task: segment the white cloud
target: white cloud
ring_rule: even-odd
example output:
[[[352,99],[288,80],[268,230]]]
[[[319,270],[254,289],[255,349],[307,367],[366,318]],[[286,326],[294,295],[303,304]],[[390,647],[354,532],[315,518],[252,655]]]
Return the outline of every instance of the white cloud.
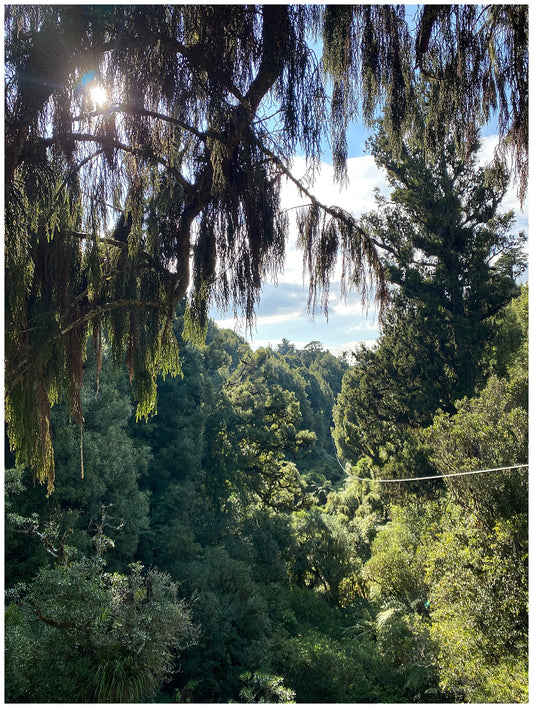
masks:
[[[359,346],[364,344],[368,347],[373,347],[377,340],[352,340],[336,346],[328,346],[324,343],[324,349],[328,350],[335,356],[340,357],[347,353],[349,360],[352,354]],[[270,347],[275,350],[284,337],[280,337],[278,338],[255,339],[249,344],[253,350]],[[293,341],[289,337],[285,337],[298,350],[304,349],[310,342],[310,340]]]
[[[523,230],[528,232],[528,218],[529,212],[528,201],[527,197],[522,208],[517,195],[517,185],[512,179],[500,206],[500,212],[505,213],[512,210],[515,213],[516,223],[515,227],[516,231]],[[486,165],[494,159],[495,150],[499,142],[499,137],[496,135],[481,137],[481,146],[478,155],[478,163],[482,166]]]
[[[376,338],[379,332],[379,327],[377,318],[371,322],[360,324],[362,323],[357,323],[346,327],[345,330],[346,333],[352,333],[361,332],[367,334],[370,332],[376,332]]]
[[[374,347],[376,343],[376,339],[372,340],[356,340],[345,342],[344,344],[332,347],[328,347],[328,350],[334,355],[340,357],[345,354],[349,355],[348,356],[348,361],[352,360],[352,353],[356,351],[360,347],[358,346],[364,345],[370,348]]]
[[[300,180],[319,201],[328,206],[334,205],[342,207],[357,216],[370,209],[374,208],[374,190],[376,185],[386,191],[387,185],[384,172],[378,169],[372,156],[367,155],[347,159],[348,184],[343,187],[334,181],[333,166],[322,162],[312,185],[307,178],[308,172],[304,158],[295,158],[291,172],[296,179]],[[307,197],[300,195],[296,186],[291,182],[286,181],[282,191],[282,208],[288,208],[309,203]]]
[[[494,157],[495,150],[499,142],[499,138],[498,135],[483,136],[480,141],[480,149],[478,153],[478,161],[480,165],[485,165],[492,161]]]
[[[343,188],[333,180],[333,166],[322,162],[313,184],[307,180],[308,171],[304,158],[295,158],[290,172],[296,179],[301,180],[306,187],[323,205],[340,207],[357,217],[375,208],[374,188],[379,187],[386,195],[389,189],[383,172],[378,169],[372,157],[368,155],[347,159],[348,184]],[[296,207],[309,204],[308,197],[300,194],[295,184],[287,179],[283,183],[281,195],[281,207],[286,210],[289,217],[289,236],[286,246],[286,259],[284,271],[278,278],[278,282],[304,283],[303,270],[303,253],[297,246],[296,215]],[[335,279],[339,278],[340,274],[336,272]]]
[[[257,315],[250,331],[246,331],[243,318],[227,317],[221,312],[213,312],[212,316],[219,327],[233,329],[249,340],[253,349],[270,344],[274,347],[286,338],[298,347],[304,346],[311,341],[320,341],[327,348],[336,353],[355,347],[355,341],[344,344],[349,337],[362,341],[373,341],[378,335],[378,326],[376,314],[372,307],[368,312],[362,308],[360,297],[357,293],[348,293],[346,299],[340,298],[340,282],[331,283],[329,316],[328,320],[320,310],[313,316],[308,314],[307,304],[308,290],[300,284],[283,282],[276,286],[267,283],[263,289]]]
[[[341,317],[346,316],[355,316],[359,317],[366,314],[366,307],[363,306],[359,297],[356,302],[349,303],[338,299],[333,292],[330,298],[329,310],[330,314],[333,313],[337,316]]]
[[[239,329],[240,324],[238,320],[233,317],[228,318],[224,318],[214,319],[215,324],[221,329],[232,329],[236,331]]]
[[[258,316],[256,322],[257,327],[267,325],[275,325],[285,323],[296,320],[300,319],[302,316],[302,310],[298,310],[288,313],[283,313],[271,315],[263,316]]]
[[[293,341],[288,337],[280,337],[278,338],[258,339],[254,339],[250,344],[253,350],[264,347],[266,348],[270,347],[274,349],[281,343],[283,338],[288,339],[290,343],[294,345],[296,349],[303,349],[310,341]]]
[[[281,302],[279,311],[273,314],[256,316],[252,328],[253,332],[264,328],[282,326],[286,327],[291,321],[295,324],[301,323],[302,319],[306,317],[305,313],[301,309],[289,312],[284,312],[282,306]],[[229,318],[215,319],[215,324],[221,328],[228,328],[233,329],[244,336],[245,334],[245,324],[243,320],[239,318],[231,317]]]

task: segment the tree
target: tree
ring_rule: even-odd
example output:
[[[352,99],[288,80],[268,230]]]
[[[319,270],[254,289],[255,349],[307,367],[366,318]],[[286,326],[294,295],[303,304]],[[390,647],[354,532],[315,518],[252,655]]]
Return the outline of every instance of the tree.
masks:
[[[437,145],[444,135],[451,134],[463,157],[467,157],[475,140],[477,120],[483,121],[498,108],[500,134],[508,133],[508,144],[521,180],[523,198],[527,177],[528,95],[527,78],[528,56],[528,14],[519,6],[423,5],[416,14],[417,30],[410,48],[411,54],[406,53],[407,27],[396,19],[403,17],[404,8],[391,11],[375,5],[360,6],[348,5],[342,8],[327,6],[324,16],[324,61],[334,78],[333,102],[356,109],[360,100],[363,122],[371,123],[377,104],[383,109],[385,129],[399,144],[412,118],[411,109],[419,103],[412,77],[419,79],[427,91],[425,98],[428,111],[424,140],[429,147]]]
[[[416,308],[427,321],[425,329],[432,323],[436,330],[443,329],[449,352],[442,352],[456,380],[453,391],[456,397],[472,394],[481,357],[481,351],[491,333],[487,323],[518,291],[516,281],[526,267],[524,253],[525,233],[512,233],[513,213],[499,214],[499,207],[508,185],[508,174],[498,160],[485,167],[475,166],[479,143],[473,143],[471,158],[467,163],[461,158],[453,141],[445,136],[441,145],[428,149],[421,138],[427,122],[427,113],[421,111],[417,117],[418,124],[403,141],[399,153],[388,135],[381,129],[371,141],[372,153],[378,165],[385,167],[392,190],[390,204],[380,197],[380,210],[364,216],[362,222],[369,235],[383,251],[384,267],[388,280],[400,295],[400,302]]]
[[[115,549],[108,560],[113,569],[123,569],[136,558],[139,537],[148,526],[149,496],[143,489],[143,479],[148,472],[151,453],[149,446],[135,445],[129,433],[128,427],[133,416],[133,407],[125,372],[117,372],[108,357],[104,356],[98,389],[94,386],[94,376],[89,375],[82,389],[84,419],[80,437],[80,428],[70,420],[64,406],[59,406],[51,413],[56,432],[55,457],[60,487],[52,498],[46,499],[43,488],[37,485],[30,496],[44,515],[77,513],[78,518],[74,526],[80,548],[88,552],[89,539],[86,531],[92,529],[104,506],[108,507],[107,514],[114,519],[113,525],[120,531],[109,528],[105,531],[114,541]],[[94,359],[90,360],[94,371]],[[79,538],[85,535],[85,542]]]
[[[176,654],[196,638],[196,631],[192,624],[190,612],[183,601],[178,598],[178,586],[166,575],[154,569],[144,572],[141,563],[131,564],[128,574],[106,573],[103,553],[114,543],[103,535],[104,519],[95,536],[96,552],[89,557],[74,559],[71,550],[63,547],[61,557],[51,567],[42,567],[30,583],[17,585],[8,592],[6,615],[6,693],[9,700],[15,702],[137,702],[150,699],[175,669]],[[46,531],[39,534],[48,547],[51,541]]]
[[[510,703],[527,701],[528,683],[528,651],[527,647],[528,611],[527,515],[518,512],[512,519],[498,519],[492,528],[487,528],[475,513],[465,515],[463,505],[448,504],[446,515],[442,519],[440,532],[427,557],[427,581],[430,587],[429,600],[431,619],[430,635],[438,647],[437,663],[441,688],[455,700],[471,702]]]
[[[211,341],[206,347],[198,348],[182,341],[179,332],[183,319],[178,317],[176,328],[181,354],[182,377],[158,381],[158,403],[157,412],[148,423],[140,422],[133,424],[131,431],[137,446],[149,445],[152,451],[150,463],[143,484],[150,496],[150,529],[142,535],[140,551],[143,562],[153,564],[179,578],[182,563],[197,554],[200,548],[195,537],[200,531],[199,526],[212,527],[214,522],[211,496],[205,493],[206,472],[203,459],[208,458],[211,430],[217,423],[215,414],[223,378],[218,372],[227,366],[229,357],[223,346],[224,338],[217,334],[218,343]],[[221,521],[210,532],[218,535]]]
[[[519,293],[518,279],[525,267],[523,248],[525,234],[512,234],[513,215],[497,213],[507,185],[507,174],[500,163],[478,168],[475,162],[478,146],[473,146],[472,161],[464,163],[450,139],[432,149],[425,146],[421,136],[427,115],[419,111],[420,124],[405,137],[399,154],[384,129],[379,130],[371,142],[373,154],[378,163],[386,168],[389,181],[393,189],[389,203],[380,197],[380,210],[363,216],[361,223],[382,254],[383,266],[392,289],[391,305],[383,319],[382,332],[376,348],[361,347],[357,353],[354,369],[345,376],[334,414],[338,447],[345,458],[355,461],[363,456],[370,456],[376,465],[382,464],[390,453],[398,454],[411,430],[429,425],[438,408],[453,414],[456,400],[471,395],[483,378],[484,351],[493,333],[494,316]]]
[[[484,355],[485,365],[488,371],[500,378],[514,378],[527,377],[528,367],[528,316],[529,288],[527,284],[521,287],[520,295],[511,301],[507,307],[500,311],[493,321],[494,335],[488,345]]]
[[[266,507],[281,509],[301,508],[309,502],[302,477],[295,462],[297,454],[302,454],[314,444],[317,436],[311,431],[302,429],[302,417],[298,401],[294,393],[282,387],[271,374],[277,362],[270,350],[260,349],[243,361],[227,381],[216,411],[217,424],[210,456],[214,466],[212,483],[218,478],[223,481],[224,495],[228,499],[228,487],[232,490],[234,501],[244,505],[258,502]]]
[[[447,362],[453,362],[453,357],[447,354],[446,332],[427,316],[412,310],[407,311],[392,307],[386,314],[381,334],[375,348],[361,346],[355,354],[355,364],[345,374],[341,391],[337,399],[333,413],[334,426],[333,435],[339,454],[353,465],[360,459],[369,458],[375,466],[382,467],[389,459],[395,459],[397,464],[404,451],[410,455],[419,446],[413,436],[419,428],[429,425],[436,410],[440,407],[453,409],[455,379]]]
[[[316,588],[331,604],[340,604],[342,581],[355,569],[353,551],[348,533],[336,517],[323,513],[317,506],[294,515],[293,521],[297,543],[291,573],[296,583],[303,587]]]
[[[268,614],[268,606],[251,577],[251,569],[247,564],[231,557],[223,547],[212,547],[207,549],[187,566],[187,574],[183,584],[185,591],[190,595],[194,621],[200,628],[199,641],[190,647],[180,658],[181,672],[178,678],[181,688],[190,681],[194,683],[194,702],[226,702],[230,699],[237,699],[241,686],[240,677],[243,672],[262,665],[264,660],[265,646],[271,631]]]
[[[431,543],[431,537],[440,516],[440,510],[435,503],[424,503],[412,498],[409,504],[402,507],[392,505],[389,512],[392,521],[382,526],[373,542],[371,558],[365,564],[363,573],[369,585],[371,595],[386,599],[394,599],[403,605],[404,610],[414,610],[424,613],[424,603],[429,589],[425,580],[425,546]]]
[[[147,446],[135,445],[129,434],[128,426],[133,410],[126,374],[115,370],[108,357],[104,356],[97,391],[95,383],[95,358],[90,354],[85,366],[90,371],[80,393],[84,404],[84,420],[82,429],[70,419],[64,405],[57,405],[51,413],[55,431],[55,458],[58,478],[61,482],[53,497],[47,498],[43,486],[32,484],[30,470],[18,469],[27,491],[13,502],[20,515],[38,514],[42,522],[55,525],[64,533],[69,533],[69,543],[85,555],[90,552],[92,534],[105,506],[108,523],[106,534],[116,543],[108,558],[108,564],[114,570],[122,571],[135,559],[140,536],[148,527],[149,500],[142,481],[149,469],[150,451]],[[5,553],[9,579],[26,580],[34,575],[36,566],[41,566],[42,550],[26,536],[22,544],[19,533],[6,539]]]
[[[426,433],[432,447],[434,463],[439,473],[446,474],[471,470],[526,464],[528,457],[528,440],[527,381],[522,378],[507,381],[492,377],[477,397],[460,401],[456,415],[439,413]],[[466,510],[472,510],[483,524],[491,529],[498,518],[510,519],[519,514],[527,515],[528,505],[528,476],[526,468],[497,471],[486,475],[473,475],[445,480],[452,496]]]
[[[444,114],[459,137],[499,108],[501,135],[509,138],[521,176],[525,174],[527,139],[527,7],[422,9],[416,39],[410,36],[403,9],[389,6],[242,5],[114,6],[11,6],[6,13],[6,366],[8,431],[20,464],[30,464],[51,492],[55,481],[49,408],[60,398],[66,398],[78,423],[82,420],[80,393],[86,337],[91,331],[99,348],[103,332],[109,337],[116,361],[125,356],[138,403],[137,415],[144,418],[155,408],[157,374],[179,372],[178,348],[172,330],[173,311],[191,286],[187,332],[192,337],[205,333],[208,303],[232,304],[250,320],[265,273],[277,274],[284,258],[285,219],[280,209],[280,179],[290,175],[290,160],[300,148],[314,169],[326,130],[331,131],[335,172],[342,179],[346,154],[345,129],[360,103],[367,124],[382,108],[397,137],[410,122],[410,108],[417,98],[411,86],[420,76],[428,84],[435,126]],[[349,214],[320,203],[300,181],[296,184],[311,202],[299,221],[306,262],[311,272],[311,299],[327,287],[338,250],[343,254],[345,276],[368,293],[369,277],[383,297],[383,272],[374,247]],[[305,40],[321,36],[325,53],[321,66]],[[111,230],[122,219],[132,226],[128,235]],[[329,79],[333,84],[330,113],[326,116],[326,90]]]
[[[239,694],[245,703],[294,703],[295,691],[288,689],[283,686],[283,678],[276,676],[271,676],[267,674],[259,673],[250,674],[250,671],[240,676],[245,685]]]

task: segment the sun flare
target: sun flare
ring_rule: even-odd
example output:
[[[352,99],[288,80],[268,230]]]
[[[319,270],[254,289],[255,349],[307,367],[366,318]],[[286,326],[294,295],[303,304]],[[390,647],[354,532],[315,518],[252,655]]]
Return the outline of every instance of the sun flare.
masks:
[[[105,89],[102,85],[94,85],[90,90],[90,95],[93,102],[97,108],[102,108],[106,104],[108,100],[107,93]]]

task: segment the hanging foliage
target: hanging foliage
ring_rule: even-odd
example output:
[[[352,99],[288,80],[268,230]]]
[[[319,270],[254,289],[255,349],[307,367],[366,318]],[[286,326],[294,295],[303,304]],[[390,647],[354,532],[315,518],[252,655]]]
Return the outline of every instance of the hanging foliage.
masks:
[[[30,464],[51,491],[55,479],[49,409],[58,399],[68,398],[74,420],[83,423],[79,394],[87,337],[91,333],[99,360],[104,334],[117,362],[126,360],[142,418],[155,409],[157,373],[179,374],[179,358],[171,324],[176,305],[189,293],[186,331],[191,338],[204,335],[210,302],[233,308],[251,322],[265,276],[275,277],[282,267],[287,227],[280,205],[280,186],[297,151],[304,153],[312,172],[317,169],[326,137],[331,136],[336,179],[345,178],[346,128],[359,109],[367,125],[380,111],[394,136],[408,128],[412,106],[420,94],[414,84],[422,79],[434,119],[427,132],[446,116],[459,136],[472,134],[473,126],[499,108],[500,131],[512,151],[523,196],[527,161],[527,7],[444,6],[437,12],[425,7],[419,14],[418,37],[410,34],[401,6],[244,5],[57,5],[10,5],[5,12],[6,356],[6,414],[10,442],[21,464]],[[312,199],[313,207],[302,216],[301,227],[313,303],[320,292],[327,308],[328,281],[339,249],[342,253],[345,285],[355,285],[368,294],[373,283],[378,299],[386,292],[378,252],[351,216]],[[323,39],[324,53],[320,63],[308,42]]]

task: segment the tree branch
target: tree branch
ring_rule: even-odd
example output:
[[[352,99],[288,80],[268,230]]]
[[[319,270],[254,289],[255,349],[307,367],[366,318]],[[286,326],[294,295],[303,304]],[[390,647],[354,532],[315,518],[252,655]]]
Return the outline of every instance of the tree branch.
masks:
[[[78,122],[86,118],[109,115],[115,113],[124,113],[132,115],[138,115],[152,117],[177,126],[191,133],[204,143],[207,138],[207,134],[200,131],[188,124],[178,119],[159,112],[150,110],[134,104],[114,104],[106,109],[96,110],[72,118],[72,122]]]
[[[263,5],[263,28],[262,32],[263,48],[263,54],[258,73],[250,86],[243,103],[244,107],[248,103],[247,109],[251,114],[255,114],[264,95],[270,90],[280,74],[281,70],[283,50],[286,39],[288,16],[288,7],[281,5]]]
[[[375,245],[379,246],[380,244],[374,241],[362,227],[360,223],[357,223],[353,217],[343,210],[337,207],[329,207],[321,202],[304,186],[300,180],[293,175],[289,169],[280,158],[262,143],[255,139],[256,144],[284,174],[299,190],[304,195],[310,200],[311,204],[319,208],[333,218],[343,221],[352,228],[356,228],[362,234],[371,242]]]
[[[192,190],[193,186],[179,171],[172,167],[164,157],[156,154],[145,147],[133,147],[114,139],[110,139],[104,136],[99,136],[89,133],[71,133],[70,137],[75,141],[80,142],[93,142],[102,146],[101,150],[89,157],[84,159],[84,164],[98,154],[109,148],[115,149],[148,159],[163,165],[176,179],[186,190]],[[54,145],[62,139],[57,136],[41,139],[42,144],[46,146]]]
[[[61,330],[61,335],[65,335],[70,331],[75,328],[106,312],[108,312],[116,308],[127,307],[148,307],[161,308],[162,304],[159,302],[147,301],[132,299],[123,299],[107,303],[92,310],[81,317],[65,326]]]
[[[70,620],[59,621],[44,615],[42,615],[40,611],[36,605],[34,605],[34,609],[38,619],[44,623],[59,629],[66,629],[74,627],[74,623]]]

